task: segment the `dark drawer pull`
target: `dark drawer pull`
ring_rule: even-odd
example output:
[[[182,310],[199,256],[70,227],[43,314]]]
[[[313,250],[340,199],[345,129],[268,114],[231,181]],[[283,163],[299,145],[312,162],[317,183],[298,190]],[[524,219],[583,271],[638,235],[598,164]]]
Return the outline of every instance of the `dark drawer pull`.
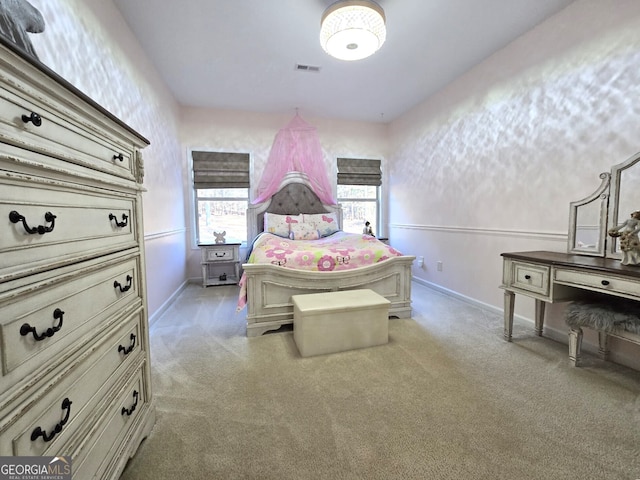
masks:
[[[24,123],[27,123],[32,122],[35,127],[37,127],[41,126],[42,122],[40,115],[34,112],[31,112],[30,115],[22,115],[22,119]]]
[[[55,226],[55,218],[58,218],[50,212],[45,212],[45,221],[52,224],[48,227],[42,225],[35,227],[29,227],[24,216],[23,216],[16,211],[11,211],[9,214],[9,218],[12,223],[22,222],[24,228],[27,233],[32,234],[38,234],[42,235],[53,231]]]
[[[531,276],[527,274],[527,275],[524,276],[524,277],[526,280],[530,280],[531,278]]]
[[[38,334],[35,327],[33,327],[26,323],[21,326],[20,331],[21,336],[25,336],[32,332],[35,341],[40,341],[53,336],[57,332],[60,330],[63,324],[63,318],[64,312],[58,308],[56,308],[53,313],[54,319],[59,320],[57,324],[43,332],[42,334]]]
[[[602,280],[601,283],[603,286],[607,286],[611,284],[610,283],[608,280]]]
[[[128,217],[127,215],[123,213],[122,216],[122,222],[118,222],[117,218],[114,214],[110,213],[109,216],[109,220],[111,221],[115,221],[115,225],[120,228],[126,227],[128,223]]]
[[[135,400],[134,404],[132,405],[130,409],[128,409],[122,406],[121,415],[125,415],[130,416],[135,410],[137,406],[138,402],[139,395],[137,391],[134,390],[133,395],[133,396]]]
[[[113,160],[118,160],[122,162],[123,162],[124,158],[124,157],[122,153],[118,153],[113,156]]]
[[[124,355],[128,355],[135,348],[136,340],[136,336],[132,333],[130,336],[131,342],[129,347],[125,347],[121,345],[118,348],[118,352],[123,352]]]
[[[226,255],[226,253],[225,252],[221,253],[217,252],[215,253],[216,257],[221,258],[225,257]]]
[[[122,293],[126,292],[131,288],[132,284],[132,278],[130,275],[126,275],[127,285],[123,287],[118,281],[114,281],[114,288],[119,288],[120,292]]]
[[[48,434],[39,427],[36,427],[33,431],[31,435],[31,441],[35,441],[38,437],[42,436],[44,441],[47,442],[51,441],[57,434],[61,432],[64,425],[68,422],[70,414],[70,407],[72,403],[67,397],[62,402],[61,406],[62,410],[67,410],[65,416],[62,421],[55,426],[52,433]]]

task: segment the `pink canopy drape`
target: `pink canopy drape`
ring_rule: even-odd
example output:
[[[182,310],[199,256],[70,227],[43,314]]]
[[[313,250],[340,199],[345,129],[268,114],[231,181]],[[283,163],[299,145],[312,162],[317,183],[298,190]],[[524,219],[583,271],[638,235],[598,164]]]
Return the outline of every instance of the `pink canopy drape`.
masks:
[[[269,199],[278,189],[282,180],[288,172],[295,171],[305,173],[309,179],[312,189],[324,204],[333,205],[337,203],[333,197],[331,187],[325,167],[321,148],[316,129],[296,114],[290,122],[276,134],[263,174],[257,189],[257,196],[252,203],[257,204]]]

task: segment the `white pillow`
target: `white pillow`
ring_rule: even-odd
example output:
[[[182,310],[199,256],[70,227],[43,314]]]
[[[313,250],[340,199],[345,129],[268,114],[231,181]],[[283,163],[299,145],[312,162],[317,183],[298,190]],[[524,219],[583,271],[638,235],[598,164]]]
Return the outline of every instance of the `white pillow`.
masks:
[[[291,223],[298,223],[302,222],[302,215],[284,215],[269,213],[268,212],[264,214],[264,231],[279,236],[287,238],[289,237]]]
[[[318,231],[320,236],[323,237],[333,234],[339,230],[338,221],[336,213],[332,212],[333,213],[313,214],[303,214],[304,223],[313,224]]]
[[[295,240],[314,240],[320,238],[319,233],[314,224],[306,223],[290,223],[290,239]]]

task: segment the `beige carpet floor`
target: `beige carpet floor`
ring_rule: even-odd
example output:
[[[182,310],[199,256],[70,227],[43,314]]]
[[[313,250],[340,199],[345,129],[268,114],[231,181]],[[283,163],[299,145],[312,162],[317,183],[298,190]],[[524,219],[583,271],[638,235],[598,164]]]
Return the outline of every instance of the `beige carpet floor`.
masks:
[[[151,329],[152,378],[157,409],[157,424],[128,465],[120,480],[265,479],[283,480],[328,479],[380,479],[631,480],[640,479],[640,373],[586,354],[581,368],[570,367],[566,345],[533,335],[532,325],[515,322],[513,344],[502,340],[502,317],[415,284],[413,288],[413,319],[390,319],[388,345],[308,358],[300,358],[291,331],[252,338],[245,337],[245,313],[235,314],[237,287],[188,287]]]

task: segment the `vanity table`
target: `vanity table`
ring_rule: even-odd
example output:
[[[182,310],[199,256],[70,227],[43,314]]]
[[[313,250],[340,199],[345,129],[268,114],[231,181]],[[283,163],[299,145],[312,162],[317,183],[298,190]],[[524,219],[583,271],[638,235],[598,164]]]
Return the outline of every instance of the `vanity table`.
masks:
[[[621,223],[632,212],[640,209],[640,197],[637,193],[637,188],[640,183],[640,153],[612,167],[611,172],[601,173],[601,185],[588,197],[570,204],[568,245],[567,252],[536,251],[503,253],[503,281],[501,287],[504,291],[504,339],[511,342],[516,293],[535,299],[534,329],[538,336],[542,336],[546,303],[586,300],[598,293],[601,298],[622,298],[640,300],[640,265],[623,265],[620,260],[622,256],[617,238],[607,238],[607,232]],[[608,352],[608,337],[613,336],[640,344],[640,336],[618,328],[611,332],[599,331],[600,349],[601,356],[605,358]],[[569,332],[570,359],[575,363],[580,354],[582,332],[580,328],[572,328]]]
[[[529,252],[503,253],[503,267],[504,311],[504,338],[511,342],[515,298],[515,294],[524,295],[535,299],[535,331],[537,335],[542,336],[545,307],[546,303],[577,300],[587,297],[589,292],[640,300],[640,267],[622,265],[618,259],[585,256],[560,252],[533,251]]]

